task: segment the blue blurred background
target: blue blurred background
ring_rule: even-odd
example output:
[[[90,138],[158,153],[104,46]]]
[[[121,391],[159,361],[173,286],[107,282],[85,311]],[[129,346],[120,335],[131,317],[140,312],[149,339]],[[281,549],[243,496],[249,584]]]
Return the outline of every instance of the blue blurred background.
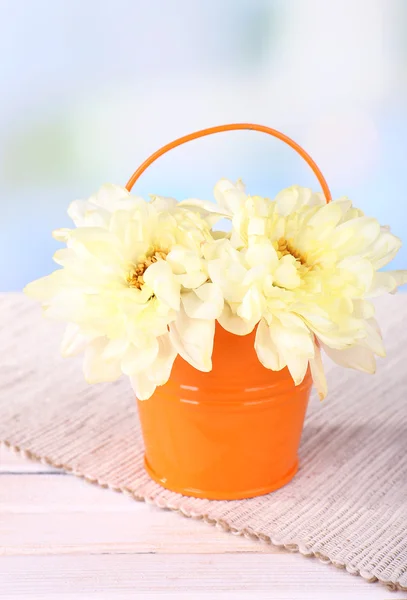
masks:
[[[407,214],[404,177],[407,170],[407,0],[55,0],[0,0],[1,95],[0,100],[0,290],[19,290],[29,281],[53,270],[52,255],[57,246],[51,237],[52,229],[70,224],[65,210],[72,199],[86,198],[106,181],[124,185],[133,171],[150,153],[176,137],[207,126],[238,121],[251,121],[280,129],[304,146],[324,172],[334,196],[346,195],[369,214],[390,225],[396,235],[407,237]],[[212,199],[213,184],[221,177],[243,178],[250,192],[272,196],[281,188],[296,183],[319,189],[314,176],[298,156],[279,141],[257,132],[228,132],[197,141],[170,152],[144,174],[134,190],[140,195],[155,194]],[[392,265],[399,268],[407,265],[407,244]]]

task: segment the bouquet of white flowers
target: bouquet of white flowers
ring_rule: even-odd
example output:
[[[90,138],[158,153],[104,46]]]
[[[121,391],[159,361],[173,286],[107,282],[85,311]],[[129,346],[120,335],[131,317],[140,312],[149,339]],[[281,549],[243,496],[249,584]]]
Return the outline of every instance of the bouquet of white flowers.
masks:
[[[132,194],[124,187],[107,184],[88,200],[72,202],[68,212],[76,227],[54,231],[54,237],[67,245],[55,253],[54,260],[61,268],[48,276],[29,284],[24,292],[42,302],[46,316],[68,322],[62,345],[62,354],[68,357],[85,350],[84,371],[87,382],[113,381],[124,374],[129,376],[138,399],[147,399],[169,379],[177,354],[198,370],[210,372],[216,320],[229,332],[241,336],[256,330],[255,347],[259,361],[270,370],[278,371],[287,367],[296,385],[301,384],[309,366],[321,399],[326,396],[326,384],[321,357],[321,349],[339,364],[369,372],[375,371],[375,355],[384,356],[384,349],[371,298],[389,292],[407,281],[407,271],[379,271],[395,256],[402,242],[373,218],[366,216],[345,197],[326,204],[325,195],[297,186],[283,190],[273,199],[248,195],[242,182],[222,180],[215,185],[215,203],[193,199],[179,202],[171,198],[152,196],[149,202]],[[216,221],[225,217],[231,221],[231,232],[212,231]]]

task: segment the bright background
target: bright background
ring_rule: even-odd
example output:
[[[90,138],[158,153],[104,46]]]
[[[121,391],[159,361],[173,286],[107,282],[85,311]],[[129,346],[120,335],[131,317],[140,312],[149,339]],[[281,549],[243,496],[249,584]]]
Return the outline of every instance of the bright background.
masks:
[[[304,146],[323,170],[335,196],[348,195],[356,205],[392,227],[394,233],[407,239],[406,153],[407,119],[407,0],[0,0],[0,225],[0,290],[16,290],[53,269],[52,255],[57,246],[51,237],[52,229],[70,224],[65,212],[70,200],[87,197],[106,181],[124,185],[133,171],[148,155],[170,140],[200,128],[235,121],[258,122],[281,130]],[[256,132],[232,132],[193,142],[160,159],[137,183],[136,193],[211,198],[213,185],[220,177],[243,178],[250,192],[272,196],[281,188],[296,183],[319,188],[311,172],[295,153],[278,141]],[[407,244],[393,263],[395,267],[407,266]]]

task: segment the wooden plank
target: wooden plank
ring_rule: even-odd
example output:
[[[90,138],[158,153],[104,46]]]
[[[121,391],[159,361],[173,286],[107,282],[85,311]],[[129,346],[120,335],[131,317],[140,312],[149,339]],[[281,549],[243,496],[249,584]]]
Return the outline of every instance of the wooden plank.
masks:
[[[26,458],[24,458],[19,454],[5,447],[4,445],[0,444],[0,476],[4,473],[62,473],[62,472],[49,466],[39,462],[35,462]]]
[[[125,600],[129,598],[152,600],[157,598],[202,600],[212,598],[219,600],[307,600],[364,600],[396,600],[407,597],[405,593],[391,593],[380,585],[369,585],[364,581],[310,559],[280,551],[266,544],[231,535],[203,523],[135,501],[123,495],[100,489],[69,475],[61,477],[51,471],[41,472],[44,467],[20,458],[9,451],[1,450],[0,458],[0,555],[0,597],[12,600],[103,600]]]
[[[240,552],[277,553],[283,551],[273,546],[227,533],[200,520],[188,519],[178,514],[136,501],[124,495],[102,489],[71,476],[60,478],[53,475],[2,475],[0,479],[0,555],[75,554],[131,553],[140,552],[171,553],[207,553]]]
[[[131,511],[141,504],[128,496],[94,485],[72,475],[68,475],[64,477],[57,477],[53,474],[23,474],[15,475],[2,474],[0,481],[0,512],[28,513],[43,512],[49,513],[56,512],[78,512],[91,511],[96,513],[112,510]]]
[[[2,596],[8,600],[19,600],[23,598],[47,600],[59,598],[74,600],[124,600],[129,599],[150,600],[158,598],[236,600],[330,600],[398,600],[407,596],[402,593],[391,593],[379,584],[369,584],[358,577],[353,577],[343,571],[320,564],[316,559],[306,559],[296,555],[282,554],[273,556],[244,554],[236,555],[166,555],[148,555],[85,556],[80,559],[70,556],[46,557],[8,557],[0,560],[0,577]]]

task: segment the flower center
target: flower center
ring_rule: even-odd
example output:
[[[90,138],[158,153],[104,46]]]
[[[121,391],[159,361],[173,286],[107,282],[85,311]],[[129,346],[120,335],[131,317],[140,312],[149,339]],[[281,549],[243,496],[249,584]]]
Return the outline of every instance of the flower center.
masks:
[[[140,290],[144,284],[144,279],[143,275],[148,267],[159,260],[166,260],[167,252],[160,249],[153,249],[152,253],[146,256],[146,258],[135,265],[133,265],[126,278],[128,285],[132,288],[136,288]]]
[[[293,247],[291,243],[284,238],[280,238],[277,243],[277,251],[281,254],[280,258],[286,255],[290,255],[294,257],[298,261],[302,264],[300,265],[308,266],[307,263],[306,257]]]

